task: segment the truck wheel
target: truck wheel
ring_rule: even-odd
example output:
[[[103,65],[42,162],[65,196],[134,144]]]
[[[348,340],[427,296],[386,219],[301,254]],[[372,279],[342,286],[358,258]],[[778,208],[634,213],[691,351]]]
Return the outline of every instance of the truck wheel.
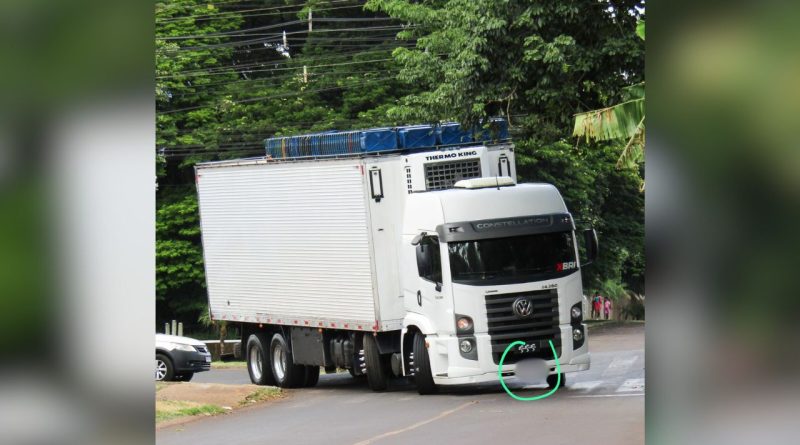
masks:
[[[385,371],[379,352],[375,338],[371,335],[365,334],[363,338],[364,357],[366,365],[366,370],[368,385],[374,391],[384,391],[388,385],[388,376]]]
[[[282,388],[289,388],[302,386],[305,381],[305,367],[301,365],[294,365],[292,354],[282,334],[276,333],[272,338],[270,345],[270,352],[269,356],[273,375],[275,379],[275,384]]]
[[[320,371],[320,366],[305,366],[305,378],[304,387],[314,387],[318,383]]]
[[[551,389],[555,387],[558,379],[558,374],[551,374],[553,375],[548,375],[546,380],[549,388],[551,388]],[[564,387],[566,383],[566,378],[565,374],[561,373],[561,377],[560,381],[559,388]]]
[[[414,375],[417,388],[419,394],[423,395],[435,393],[437,389],[432,376],[432,371],[430,365],[430,361],[427,349],[425,345],[425,336],[417,331],[414,338],[413,348],[414,360]]]
[[[265,333],[256,333],[250,335],[247,341],[246,355],[247,367],[250,378],[252,383],[258,385],[275,385],[275,381],[270,364],[269,355],[267,348],[268,345]]]
[[[155,363],[156,367],[155,372],[155,381],[171,381],[175,379],[174,368],[172,362],[169,357],[163,354],[157,353]]]

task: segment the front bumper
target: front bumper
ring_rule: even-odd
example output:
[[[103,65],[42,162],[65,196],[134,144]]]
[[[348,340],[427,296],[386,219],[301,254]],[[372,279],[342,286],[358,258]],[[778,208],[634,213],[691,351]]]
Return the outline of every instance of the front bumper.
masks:
[[[188,351],[174,350],[170,352],[176,374],[188,372],[200,372],[210,370],[211,364],[211,355],[208,353],[203,353],[196,351]]]
[[[498,381],[498,365],[494,363],[491,351],[491,344],[489,334],[475,334],[478,356],[478,360],[470,360],[461,356],[458,345],[459,339],[455,336],[425,336],[429,345],[428,349],[434,381],[437,385],[452,385],[478,383]],[[572,350],[572,325],[560,325],[562,342],[561,353],[559,360],[560,369],[562,373],[574,372],[588,370],[590,366],[590,355],[588,349],[588,338],[584,341],[582,346],[576,350]],[[502,372],[504,376],[513,376],[516,368],[515,363],[502,366]],[[552,359],[545,362],[550,368],[550,374],[556,374],[556,361]]]

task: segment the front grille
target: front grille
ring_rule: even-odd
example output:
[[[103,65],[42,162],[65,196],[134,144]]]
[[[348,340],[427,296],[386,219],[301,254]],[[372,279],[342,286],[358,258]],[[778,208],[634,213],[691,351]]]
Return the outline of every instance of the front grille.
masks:
[[[198,352],[203,353],[208,353],[208,351],[207,347],[203,346],[193,346]]]
[[[477,178],[481,176],[480,159],[469,160],[426,164],[425,168],[426,190],[428,191],[448,189],[452,188],[455,183],[463,179]]]
[[[499,364],[500,358],[509,344],[515,341],[523,341],[527,344],[537,344],[536,351],[521,353],[515,349],[509,352],[503,364],[512,364],[524,358],[540,358],[552,360],[552,352],[549,346],[548,340],[552,340],[558,356],[561,356],[561,342],[559,322],[558,293],[555,289],[515,294],[508,294],[486,295],[485,299],[487,312],[488,326],[494,363]],[[533,303],[533,313],[527,318],[520,318],[515,315],[512,308],[515,301],[521,297],[529,297]]]

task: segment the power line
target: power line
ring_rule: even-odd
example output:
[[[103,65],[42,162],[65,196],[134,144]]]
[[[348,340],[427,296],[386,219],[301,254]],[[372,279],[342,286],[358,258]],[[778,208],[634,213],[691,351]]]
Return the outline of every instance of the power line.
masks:
[[[313,90],[307,90],[298,92],[282,93],[274,95],[232,101],[228,101],[228,103],[237,104],[243,104],[266,100],[289,97],[305,94],[314,93],[337,90],[345,90],[356,87],[360,87],[368,84],[388,81],[391,80],[397,80],[393,77],[388,78],[374,79],[367,80],[357,84],[336,86]],[[158,112],[156,113],[163,115],[196,110],[198,109],[211,108],[215,106],[215,104],[209,104]]]
[[[355,61],[311,66],[307,66],[307,68],[314,68],[336,66],[342,66],[347,65],[360,64],[393,60],[390,58],[386,58],[382,59],[361,61]],[[302,65],[297,67],[290,67],[266,69],[249,70],[250,73],[257,72],[268,72],[304,69]],[[186,75],[175,75],[157,76],[156,79],[164,79],[192,75],[187,73]],[[213,72],[215,73],[207,73],[207,75],[228,74],[230,73]],[[196,73],[196,75],[202,75],[205,73]]]
[[[308,56],[298,59],[291,59],[284,57],[277,59],[271,59],[241,64],[226,65],[174,72],[168,75],[172,77],[187,76],[198,74],[212,74],[239,73],[250,72],[250,68],[268,66],[275,66],[295,63],[307,65],[311,63],[316,63],[322,61],[332,60],[341,57],[357,56],[363,54],[374,54],[388,51],[392,51],[394,47],[378,49],[367,51],[353,51],[323,56]],[[158,76],[157,79],[171,78],[163,76]],[[240,71],[223,71],[231,69]]]
[[[248,85],[257,85],[265,87],[276,86],[280,86],[285,79],[298,78],[298,73],[285,76],[278,76],[253,79],[241,79],[236,81],[218,82],[207,84],[194,85],[189,88],[198,88],[206,92],[205,88],[222,85],[230,85],[248,82]],[[371,71],[352,71],[342,72],[320,73],[308,72],[309,78],[318,81],[328,78],[327,75],[344,75],[346,78],[355,74],[369,74],[397,72],[393,70],[373,70]],[[198,95],[199,92],[189,92],[185,93],[174,93],[169,97],[188,97]],[[328,80],[333,80],[342,79],[341,77],[333,77]],[[278,82],[264,84],[262,83],[269,81],[276,81]]]
[[[260,38],[205,45],[198,45],[173,49],[163,48],[157,51],[162,53],[192,50],[206,50],[218,48],[235,47],[258,43],[278,43],[282,41],[283,33],[265,34],[260,36]],[[390,26],[358,28],[318,29],[313,31],[314,34],[320,33],[337,32],[361,32],[384,31],[400,31],[414,28],[418,25],[394,25]],[[287,32],[286,35],[309,34],[308,30]]]
[[[300,12],[306,7],[306,3],[299,3],[297,4],[273,7],[259,8],[236,11],[224,11],[216,13],[190,15],[186,16],[172,16],[161,19],[156,19],[156,23],[168,23],[192,18],[204,20],[212,20],[217,18],[221,19],[229,17],[218,17],[225,15],[233,15],[238,14],[244,17],[264,15],[280,15]],[[364,3],[361,4],[328,8],[314,9],[314,12],[363,7]],[[301,8],[295,11],[286,11],[268,14],[244,14],[250,12],[270,11],[297,7]],[[333,0],[328,3],[330,4],[346,2],[352,0]]]

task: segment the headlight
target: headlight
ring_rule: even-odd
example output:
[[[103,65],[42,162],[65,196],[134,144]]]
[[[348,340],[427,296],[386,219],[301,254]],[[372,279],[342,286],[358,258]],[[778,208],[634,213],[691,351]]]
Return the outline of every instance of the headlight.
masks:
[[[473,322],[470,317],[462,316],[457,319],[456,327],[459,332],[468,332],[472,330],[473,326]]]
[[[571,315],[572,319],[577,320],[581,318],[582,316],[582,310],[580,306],[576,305],[571,308]]]
[[[583,340],[584,336],[582,329],[574,329],[573,332],[573,338],[574,342],[579,343]]]
[[[472,342],[469,340],[464,339],[460,343],[460,350],[464,353],[469,353],[472,351],[473,347]]]
[[[183,351],[192,352],[197,350],[191,345],[185,344],[172,343],[168,343],[164,345],[170,350],[175,350],[175,349]]]

